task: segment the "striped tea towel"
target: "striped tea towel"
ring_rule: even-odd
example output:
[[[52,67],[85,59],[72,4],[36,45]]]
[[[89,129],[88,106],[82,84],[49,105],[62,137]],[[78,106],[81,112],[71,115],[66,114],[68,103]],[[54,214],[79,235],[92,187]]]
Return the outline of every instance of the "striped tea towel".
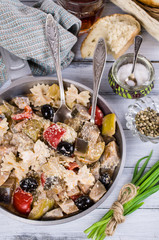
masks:
[[[55,3],[51,0],[43,0],[36,4],[34,8],[27,6],[23,4],[18,0],[0,0],[0,45],[17,56],[23,59],[28,60],[29,64],[34,75],[44,75],[53,73],[55,71],[54,64],[48,44],[46,38],[45,33],[45,29],[46,17],[49,12],[54,16],[54,18],[58,23],[58,27],[60,39],[60,48],[61,64],[62,68],[66,67],[72,60],[74,56],[71,50],[77,40],[76,34],[77,34],[80,28],[81,24],[80,20]],[[2,58],[0,55],[0,86],[7,80],[5,66]]]

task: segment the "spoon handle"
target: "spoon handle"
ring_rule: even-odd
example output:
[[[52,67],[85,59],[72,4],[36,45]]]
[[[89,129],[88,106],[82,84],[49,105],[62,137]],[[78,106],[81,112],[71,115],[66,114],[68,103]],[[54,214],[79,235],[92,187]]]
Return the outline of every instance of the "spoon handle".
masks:
[[[55,66],[57,74],[58,82],[59,80],[60,93],[61,101],[61,105],[65,104],[65,97],[63,83],[61,69],[60,52],[60,47],[59,38],[58,29],[55,21],[52,15],[50,14],[47,15],[46,24],[46,35],[51,51]]]
[[[92,105],[91,118],[90,122],[94,124],[95,120],[95,114],[97,102],[97,99],[100,85],[103,72],[106,62],[107,55],[107,51],[105,41],[103,38],[100,38],[98,42],[94,53],[93,62],[94,79],[93,82],[93,94]]]
[[[139,50],[143,39],[142,40],[142,36],[138,35],[135,37],[135,39],[134,52],[133,65],[131,74],[135,73],[134,72],[136,63]]]

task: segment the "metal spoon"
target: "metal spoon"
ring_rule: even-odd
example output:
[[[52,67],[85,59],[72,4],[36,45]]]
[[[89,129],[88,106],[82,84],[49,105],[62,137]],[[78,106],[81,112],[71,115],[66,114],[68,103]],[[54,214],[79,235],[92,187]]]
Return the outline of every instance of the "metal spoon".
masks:
[[[93,61],[93,69],[94,73],[93,84],[93,91],[92,108],[91,113],[90,126],[94,125],[95,121],[95,113],[96,109],[97,101],[98,94],[101,81],[101,80],[106,62],[107,56],[107,50],[105,42],[106,41],[102,38],[101,37],[98,41],[94,54]],[[80,138],[77,138],[76,145],[76,149],[77,151],[85,153],[87,151],[88,143],[88,142]]]
[[[46,36],[51,50],[53,59],[54,61],[57,74],[57,77],[59,82],[60,92],[61,102],[60,107],[56,112],[53,119],[53,122],[64,122],[64,120],[72,117],[71,112],[67,106],[66,107],[65,99],[64,88],[63,83],[61,70],[60,51],[59,37],[58,30],[56,23],[52,15],[50,14],[47,15],[46,24]]]
[[[95,113],[96,109],[97,101],[98,94],[101,81],[101,80],[106,63],[107,55],[107,50],[105,42],[106,41],[102,38],[101,37],[98,41],[94,54],[93,59],[93,69],[94,73],[93,88],[93,93],[92,106],[91,117],[90,122],[94,124],[95,122]]]
[[[127,78],[125,81],[125,83],[131,87],[133,87],[137,85],[137,81],[134,74],[136,63],[138,54],[142,41],[142,36],[138,35],[135,37],[134,55],[133,60],[133,64],[131,73]]]

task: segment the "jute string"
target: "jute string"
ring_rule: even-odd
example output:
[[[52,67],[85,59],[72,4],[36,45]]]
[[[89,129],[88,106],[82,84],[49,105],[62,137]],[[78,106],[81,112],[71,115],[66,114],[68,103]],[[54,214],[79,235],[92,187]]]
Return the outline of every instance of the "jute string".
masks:
[[[137,194],[137,188],[134,184],[130,183],[125,185],[121,188],[118,198],[118,200],[114,202],[111,208],[113,210],[114,210],[113,216],[107,225],[105,232],[106,235],[108,236],[112,236],[114,233],[118,224],[123,223],[125,221],[124,210],[123,205],[127,202],[134,198]]]

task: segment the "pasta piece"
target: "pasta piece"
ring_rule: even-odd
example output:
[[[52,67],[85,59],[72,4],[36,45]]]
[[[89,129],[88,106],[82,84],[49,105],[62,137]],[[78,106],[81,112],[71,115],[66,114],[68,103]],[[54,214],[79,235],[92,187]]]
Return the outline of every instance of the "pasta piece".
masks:
[[[68,90],[66,92],[66,105],[67,103],[68,107],[73,108],[73,106],[77,103],[79,103],[83,105],[83,106],[87,106],[87,105],[89,102],[90,96],[88,91],[83,91],[78,94],[78,90],[72,83],[69,88],[68,86]]]
[[[39,140],[34,144],[34,150],[36,157],[36,158],[40,165],[42,165],[46,162],[46,158],[50,157],[50,151],[47,145],[43,142]]]
[[[90,168],[89,170],[85,164],[83,167],[79,169],[78,176],[78,180],[79,180],[81,184],[86,185],[92,186],[94,184],[95,180],[94,176],[92,174],[90,171]]]
[[[34,143],[32,139],[31,139],[26,135],[22,133],[14,133],[10,142],[10,144],[15,146],[18,147],[18,152],[26,151],[28,150],[32,150],[33,148]]]
[[[49,85],[42,84],[38,84],[36,85],[32,88],[30,90],[32,94],[29,95],[29,98],[31,102],[35,107],[45,105],[43,104],[48,104],[53,100],[47,95],[49,90]]]
[[[34,151],[28,150],[29,151],[24,151],[20,152],[20,156],[23,160],[23,162],[29,162],[30,160],[30,166],[31,166],[33,170],[38,171],[41,166],[42,165],[46,163],[48,157],[50,157],[50,151],[47,145],[43,142],[39,140],[34,144]]]
[[[47,175],[47,177],[52,176],[59,177],[61,180],[65,171],[65,169],[59,162],[59,157],[51,157],[48,161],[48,162],[43,165],[42,168],[43,171],[46,177]]]
[[[88,169],[86,165],[81,168],[80,169],[77,175],[74,171],[70,170],[65,170],[64,175],[64,180],[66,184],[68,192],[69,191],[70,191],[76,187],[78,183],[78,180],[81,184],[91,186],[94,184],[95,180],[94,176],[92,174],[89,169]]]
[[[73,108],[73,107],[76,103],[76,99],[78,98],[78,91],[76,87],[72,84],[71,84],[69,88],[68,86],[68,90],[66,92],[66,105],[67,103],[68,107]]]
[[[7,133],[8,128],[9,129],[7,120],[5,117],[4,119],[0,121],[0,137],[3,138],[4,134]]]
[[[36,158],[36,157],[33,151],[29,150],[25,151],[20,152],[20,157],[23,161],[21,162],[26,163],[27,162],[29,166],[30,167],[34,162],[35,164]]]
[[[29,170],[29,168],[31,159],[29,159],[30,161],[27,161],[23,162],[25,161],[16,162],[16,158],[14,154],[11,151],[9,154],[5,154],[2,160],[3,160],[3,163],[1,164],[2,168],[1,167],[1,172],[7,171],[9,172],[14,169],[15,170],[14,172],[16,176],[19,180],[19,181],[24,177],[25,177],[27,173]]]
[[[88,106],[87,105],[89,102],[90,96],[88,91],[83,91],[78,94],[77,103],[78,103],[84,106]]]
[[[67,191],[70,191],[76,187],[78,183],[78,176],[74,171],[70,170],[66,170],[64,173],[64,180],[66,184],[67,188]]]

